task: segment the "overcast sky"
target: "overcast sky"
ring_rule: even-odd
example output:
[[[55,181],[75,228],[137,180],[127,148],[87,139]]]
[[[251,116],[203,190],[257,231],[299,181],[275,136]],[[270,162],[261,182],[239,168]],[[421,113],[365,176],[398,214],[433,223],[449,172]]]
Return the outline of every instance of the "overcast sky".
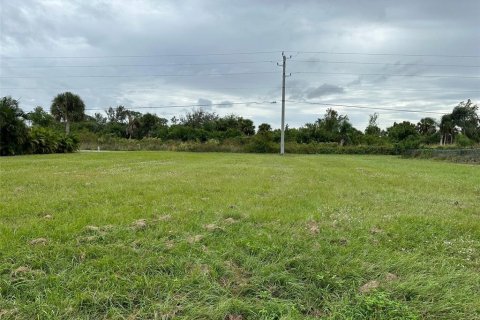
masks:
[[[470,98],[478,104],[480,96],[480,0],[439,1],[435,0],[369,1],[206,1],[66,1],[0,0],[1,29],[0,34],[0,96],[10,95],[20,101],[23,110],[28,111],[39,105],[48,110],[53,97],[60,92],[71,91],[82,96],[90,115],[120,105],[146,113],[151,112],[167,118],[184,113],[192,108],[153,108],[170,106],[205,105],[204,109],[216,112],[222,115],[232,113],[253,119],[256,125],[267,122],[278,128],[280,121],[281,99],[281,68],[275,64],[282,61],[281,51],[293,57],[287,61],[287,101],[286,121],[291,127],[313,122],[324,114],[328,104],[418,110],[426,113],[414,113],[335,107],[340,113],[348,115],[354,126],[364,129],[370,113],[379,112],[379,124],[384,127],[401,120],[417,121],[424,116],[441,117],[430,112],[449,112],[458,102]]]

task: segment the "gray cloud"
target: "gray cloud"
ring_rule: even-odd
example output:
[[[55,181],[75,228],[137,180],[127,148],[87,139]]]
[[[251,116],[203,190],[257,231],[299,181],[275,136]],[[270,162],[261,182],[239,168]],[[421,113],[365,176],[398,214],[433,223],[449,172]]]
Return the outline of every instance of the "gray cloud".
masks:
[[[233,103],[230,101],[223,101],[216,107],[219,108],[231,108],[233,107]]]
[[[287,72],[293,75],[287,79],[287,97],[298,99],[319,97],[331,103],[389,107],[404,106],[422,110],[446,111],[465,98],[480,99],[479,79],[419,77],[400,77],[393,74],[467,76],[479,76],[479,69],[474,67],[443,67],[439,65],[478,65],[479,59],[463,57],[363,55],[347,53],[406,53],[448,55],[480,55],[480,2],[476,0],[448,1],[426,0],[294,1],[281,0],[277,1],[157,1],[141,0],[132,2],[105,0],[87,1],[79,0],[57,1],[24,0],[15,2],[3,1],[0,8],[2,14],[0,81],[0,94],[22,99],[21,106],[27,112],[39,104],[47,108],[55,95],[66,90],[74,91],[83,98],[88,108],[104,108],[122,103],[135,107],[151,107],[165,105],[192,105],[201,100],[235,102],[281,100],[281,69],[275,65],[281,58],[280,51],[285,50],[294,57],[287,62]],[[255,122],[268,121],[275,127],[279,125],[278,105],[231,105],[215,108],[220,113],[227,111],[252,118]],[[290,108],[287,112],[287,122],[294,126],[315,120],[320,107]],[[363,126],[371,110],[346,110],[355,125]],[[201,53],[220,53],[224,52],[258,52],[254,54],[198,56]],[[170,117],[182,111],[178,108],[153,110]],[[380,120],[396,119],[399,115],[381,112]],[[58,58],[20,58],[45,56]],[[64,58],[78,56],[91,58]],[[383,74],[374,76],[361,74]],[[315,73],[295,73],[304,71]]]
[[[213,102],[211,100],[207,99],[200,98],[199,100],[198,98],[197,104],[201,106],[200,108],[204,110],[212,110],[212,106]]]
[[[324,83],[320,86],[306,90],[306,97],[309,99],[315,98],[327,95],[336,94],[340,94],[345,92],[343,87],[338,86]]]

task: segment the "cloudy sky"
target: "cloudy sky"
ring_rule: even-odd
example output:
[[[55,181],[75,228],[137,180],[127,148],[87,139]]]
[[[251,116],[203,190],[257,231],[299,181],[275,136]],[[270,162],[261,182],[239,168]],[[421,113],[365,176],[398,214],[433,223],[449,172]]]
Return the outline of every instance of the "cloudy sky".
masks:
[[[480,0],[437,1],[431,0],[382,1],[378,0],[324,1],[207,1],[133,1],[1,0],[0,61],[0,96],[10,95],[19,100],[23,109],[29,111],[38,105],[48,109],[53,97],[60,92],[69,91],[79,94],[86,103],[87,113],[101,112],[110,106],[122,105],[145,113],[152,112],[169,119],[192,109],[191,105],[203,105],[205,109],[224,115],[232,113],[253,119],[257,125],[264,121],[279,127],[281,104],[281,68],[276,65],[282,60],[282,51],[291,58],[287,60],[287,104],[286,119],[289,126],[298,126],[321,117],[329,105],[348,117],[357,128],[364,129],[369,115],[377,111],[381,127],[403,120],[416,121],[425,116],[439,117],[461,101],[470,98],[477,104],[480,100]],[[348,106],[422,111],[418,113],[346,107]]]

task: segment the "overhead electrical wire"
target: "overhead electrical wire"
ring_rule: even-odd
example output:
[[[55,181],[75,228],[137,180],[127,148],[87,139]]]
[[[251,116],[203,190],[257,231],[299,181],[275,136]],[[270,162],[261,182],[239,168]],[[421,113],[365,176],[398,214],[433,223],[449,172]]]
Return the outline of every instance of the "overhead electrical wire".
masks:
[[[64,86],[66,87],[0,87],[0,90],[46,90],[44,89],[53,90],[98,90],[96,89],[105,90],[115,90],[113,89],[126,90],[144,91],[155,90],[172,90],[168,88],[148,88],[118,87],[97,87],[93,88],[87,87],[70,87]],[[282,88],[278,87],[257,86],[255,87],[214,87],[200,88],[203,90],[226,89],[224,90],[236,90],[236,89],[240,90],[263,89],[276,89],[280,90]]]
[[[451,58],[480,58],[480,55],[458,55],[436,54],[422,54],[400,53],[392,53],[360,52],[350,52],[328,51],[285,51],[285,53],[302,54],[329,54],[348,55],[352,55],[375,56],[395,56],[418,57],[430,57]]]
[[[348,108],[352,108],[373,110],[377,110],[397,112],[421,113],[430,114],[435,114],[442,115],[446,113],[441,112],[409,109],[405,109],[376,107],[353,105],[337,104],[317,102],[306,101],[300,100],[286,100],[287,102],[314,105],[328,106]],[[210,107],[215,106],[249,105],[253,104],[258,105],[264,105],[277,104],[277,101],[250,101],[246,102],[229,102],[206,104],[173,105],[152,106],[140,107],[134,107],[128,108],[132,110],[141,109],[158,109],[181,108]],[[104,110],[107,108],[86,108],[85,111],[93,111]]]
[[[401,77],[415,77],[438,78],[459,78],[476,79],[480,79],[480,76],[474,76],[452,75],[428,75],[408,74],[404,74],[382,73],[352,73],[334,72],[312,71],[297,71],[290,74],[313,74],[336,75],[343,75],[366,76],[378,76]]]
[[[287,102],[294,103],[300,103],[312,105],[318,105],[331,106],[338,107],[351,108],[364,109],[379,110],[397,112],[421,113],[432,114],[441,114],[441,115],[445,114],[445,113],[433,111],[415,110],[411,109],[404,109],[377,107],[373,107],[354,105],[336,104],[328,103],[316,102],[297,100],[286,100]]]
[[[60,78],[125,78],[148,77],[187,77],[210,76],[227,76],[244,75],[267,74],[278,74],[278,72],[272,71],[262,71],[258,72],[249,72],[227,73],[181,74],[160,74],[138,75],[65,75],[51,76],[53,75],[45,76],[0,76],[0,79],[21,79]],[[296,74],[312,74],[335,75],[373,76],[403,77],[414,77],[437,78],[457,78],[476,79],[480,79],[480,76],[449,75],[430,75],[408,74],[378,73],[354,73],[334,72],[312,71],[298,71],[290,73],[293,75]]]
[[[283,51],[278,50],[274,51],[229,52],[143,55],[116,55],[82,56],[34,56],[28,57],[0,56],[0,59],[10,60],[47,59],[87,59],[134,58],[180,57],[225,56],[244,55],[279,54]],[[266,63],[273,63],[273,60],[256,60],[252,61],[210,62],[180,63],[173,63],[115,64],[97,65],[93,64],[83,65],[39,65],[16,66],[2,65],[3,68],[21,69],[36,68],[99,68],[122,67],[152,67],[220,65],[232,65]],[[174,74],[124,75],[63,75],[55,76],[50,74],[46,76],[0,76],[0,79],[28,79],[61,78],[123,78],[154,77],[193,77],[277,74],[277,71],[256,71],[254,72],[204,73],[182,74],[178,73]],[[410,66],[468,68],[479,68],[480,65],[456,64],[410,63],[397,63],[385,62],[322,60],[308,60],[292,59],[291,62],[300,62],[334,64],[382,65],[387,66]],[[324,51],[284,51],[289,53],[304,54],[329,54],[344,55],[377,56],[424,57],[455,58],[480,58],[480,55],[413,54],[403,53],[346,52]],[[454,78],[479,79],[480,76],[456,75],[434,75],[412,74],[380,73],[357,73],[310,71],[297,71],[290,74],[350,75],[359,76],[408,77],[435,78]],[[430,114],[445,114],[441,112],[398,108],[391,108],[357,105],[339,104],[300,100],[285,100],[290,103],[374,110],[379,110],[393,112],[406,112]],[[153,109],[186,108],[243,105],[256,105],[275,104],[276,101],[250,101],[246,102],[229,102],[206,104],[172,105],[168,105],[141,107],[133,107],[129,109]],[[9,88],[0,88],[0,90],[23,90],[43,89],[38,87],[13,87]],[[373,91],[387,88],[377,88],[373,89],[363,88],[347,88],[351,92],[366,91]],[[432,91],[432,89],[407,89],[391,88],[397,91]],[[262,87],[222,87],[216,89],[256,89]],[[139,88],[132,91],[155,90],[160,90],[155,88]],[[457,92],[480,92],[475,90],[451,90]],[[105,108],[87,108],[86,111],[103,110]],[[281,89],[278,87],[264,87],[262,88]],[[93,90],[103,88],[83,88]],[[114,87],[102,89],[117,89]],[[124,88],[118,88],[124,90],[129,90]]]
[[[402,63],[376,62],[354,61],[342,61],[320,60],[303,60],[291,59],[290,62],[297,62],[314,63],[337,64],[348,64],[369,65],[373,65],[396,66],[414,66],[437,67],[452,67],[473,68],[480,68],[480,65],[471,65],[449,64],[435,64],[413,63]]]
[[[127,64],[93,65],[41,65],[37,66],[33,65],[25,66],[2,66],[8,68],[22,69],[33,68],[99,68],[122,67],[145,67],[168,66],[192,66],[215,65],[232,65],[243,64],[276,63],[272,60],[263,60],[261,61],[249,61],[227,62],[217,62],[195,63],[178,63],[156,64]]]
[[[219,73],[197,74],[161,74],[139,75],[69,75],[47,76],[1,76],[0,79],[19,79],[26,78],[30,79],[51,78],[125,78],[148,77],[185,77],[208,76],[227,76],[244,75],[267,74],[277,74],[277,72],[271,71],[264,71],[262,72],[249,72],[227,73]]]
[[[185,57],[208,56],[220,56],[243,55],[268,54],[276,53],[279,54],[283,51],[280,50],[275,51],[261,51],[243,52],[203,53],[195,53],[191,54],[187,53],[160,54],[140,55],[109,55],[87,56],[0,56],[0,58],[7,59],[91,59],[114,58],[142,58],[165,57]]]
[[[254,104],[258,105],[267,104],[276,104],[276,101],[250,101],[246,102],[225,102],[221,103],[203,104],[178,105],[172,105],[154,106],[136,107],[128,108],[133,110],[138,109],[159,109],[178,108],[205,107],[220,106],[243,105],[247,105]],[[88,111],[101,110],[105,110],[105,108],[87,108],[84,110]]]
[[[58,68],[101,68],[134,67],[158,67],[181,66],[192,66],[225,65],[257,64],[264,63],[274,63],[277,61],[271,60],[261,60],[257,61],[242,61],[220,62],[182,63],[164,63],[156,64],[152,63],[148,64],[121,64],[89,65],[12,65],[4,65],[0,67],[13,69]],[[427,64],[421,63],[379,62],[353,61],[342,61],[320,60],[303,60],[291,59],[290,62],[316,63],[331,64],[347,64],[370,65],[397,66],[413,66],[436,67],[449,67],[472,68],[480,68],[480,65],[445,64]]]
[[[425,54],[409,53],[383,52],[382,53],[376,52],[353,52],[331,51],[315,51],[293,50],[270,50],[268,51],[232,52],[221,52],[199,53],[175,53],[155,54],[133,55],[109,55],[75,56],[0,56],[1,59],[90,59],[113,58],[138,58],[161,57],[186,57],[209,56],[220,56],[243,55],[270,54],[276,53],[279,54],[283,52],[295,54],[326,54],[349,55],[380,56],[396,56],[419,57],[429,57],[452,58],[480,58],[480,55],[460,54],[461,55],[441,54],[437,54],[429,53]]]
[[[66,90],[64,91],[73,90],[113,90],[136,91],[148,91],[171,90],[167,88],[154,88],[112,87],[70,87],[64,86],[66,87],[0,87],[0,90]],[[347,87],[343,93],[354,92],[365,92],[389,90],[393,90],[396,92],[439,92],[449,94],[449,92],[443,89],[425,89],[409,88],[391,87],[351,88]],[[242,90],[265,89],[273,89],[280,90],[280,87],[254,86],[256,87],[213,87],[199,88],[202,90],[216,90],[220,89],[227,90]],[[480,93],[480,90],[461,90],[451,89],[451,93]],[[316,87],[314,86],[321,86],[321,84],[310,84],[310,87],[285,87],[288,89],[311,89]]]

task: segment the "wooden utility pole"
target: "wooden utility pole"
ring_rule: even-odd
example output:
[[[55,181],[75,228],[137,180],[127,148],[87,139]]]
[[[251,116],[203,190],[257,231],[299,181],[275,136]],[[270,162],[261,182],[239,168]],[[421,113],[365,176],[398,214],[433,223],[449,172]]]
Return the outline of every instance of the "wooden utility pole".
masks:
[[[280,154],[284,156],[285,131],[284,133],[285,125],[285,84],[286,72],[285,74],[286,68],[286,56],[282,53],[283,60],[283,64],[282,66],[283,70],[282,77],[282,101],[281,122],[281,135],[280,150]]]
[[[281,66],[283,70],[282,75],[282,101],[281,122],[281,133],[280,150],[280,154],[284,156],[285,150],[285,98],[285,90],[286,68],[286,62],[287,58],[283,51],[282,53],[283,62]],[[277,65],[279,65],[280,66],[281,65],[277,63]],[[288,57],[291,58],[291,56]]]

